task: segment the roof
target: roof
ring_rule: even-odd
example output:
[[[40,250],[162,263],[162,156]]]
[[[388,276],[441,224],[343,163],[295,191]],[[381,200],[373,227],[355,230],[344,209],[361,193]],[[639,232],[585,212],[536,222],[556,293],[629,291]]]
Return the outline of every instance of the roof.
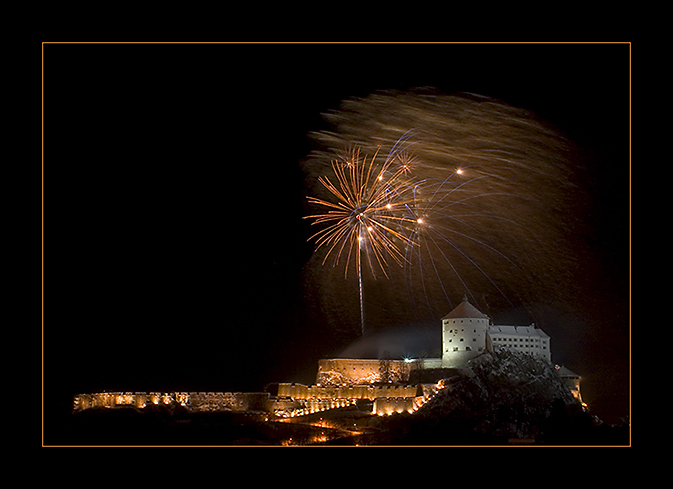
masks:
[[[473,318],[488,319],[488,316],[484,314],[475,307],[468,302],[467,296],[464,296],[462,302],[458,306],[445,316],[441,319],[460,318]]]
[[[580,378],[580,376],[564,366],[561,366],[557,368],[557,372],[559,376],[564,377],[576,378]]]
[[[537,336],[541,338],[549,338],[549,336],[542,330],[538,328],[533,325],[527,326],[518,326],[496,325],[491,325],[489,328],[489,334],[499,333],[511,335],[526,336]]]

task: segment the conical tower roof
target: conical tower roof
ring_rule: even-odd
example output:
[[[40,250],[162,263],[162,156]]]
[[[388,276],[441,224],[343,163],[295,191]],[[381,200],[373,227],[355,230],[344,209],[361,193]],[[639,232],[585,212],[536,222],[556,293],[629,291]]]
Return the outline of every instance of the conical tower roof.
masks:
[[[471,304],[469,302],[466,295],[465,295],[462,302],[458,306],[445,316],[441,319],[462,318],[471,318],[488,319],[488,316],[484,314]]]

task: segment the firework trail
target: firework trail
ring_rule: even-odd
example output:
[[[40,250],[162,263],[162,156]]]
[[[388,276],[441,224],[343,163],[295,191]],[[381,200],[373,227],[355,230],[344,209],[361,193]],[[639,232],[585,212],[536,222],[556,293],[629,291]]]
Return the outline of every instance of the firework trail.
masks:
[[[408,247],[416,244],[412,238],[415,232],[413,228],[423,222],[413,211],[418,205],[417,192],[422,183],[407,177],[410,171],[410,162],[403,154],[396,151],[397,145],[403,140],[398,140],[392,151],[381,165],[377,165],[377,151],[369,161],[361,158],[358,149],[353,150],[341,160],[332,161],[332,171],[337,183],[332,182],[328,177],[320,177],[319,182],[332,194],[333,200],[309,197],[310,202],[326,209],[325,213],[310,215],[305,218],[313,220],[313,224],[329,224],[309,238],[316,240],[317,250],[326,245],[327,250],[322,264],[333,254],[336,266],[345,254],[344,277],[348,275],[349,264],[355,248],[358,279],[361,327],[363,336],[365,331],[363,288],[362,281],[362,258],[364,253],[372,276],[376,277],[378,268],[386,277],[389,257],[400,265],[407,260],[397,243]]]
[[[558,294],[553,284],[572,275],[573,257],[567,238],[578,225],[576,204],[581,198],[573,182],[572,145],[554,130],[525,111],[486,97],[467,95],[451,96],[423,93],[385,92],[343,102],[341,110],[324,115],[332,129],[311,134],[318,147],[304,162],[309,190],[307,216],[319,230],[311,237],[317,248],[306,270],[309,285],[332,327],[348,330],[358,321],[364,334],[365,310],[368,328],[376,330],[391,325],[437,320],[453,307],[452,301],[467,293],[473,303],[491,315],[500,308],[527,306],[550,294]],[[353,316],[354,297],[359,297],[360,318]],[[357,274],[357,281],[349,280],[349,273]]]

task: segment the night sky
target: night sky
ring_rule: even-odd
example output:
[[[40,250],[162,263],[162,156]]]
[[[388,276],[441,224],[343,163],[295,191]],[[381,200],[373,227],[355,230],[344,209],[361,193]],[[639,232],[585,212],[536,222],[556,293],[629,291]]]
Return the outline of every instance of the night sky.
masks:
[[[358,338],[335,334],[325,327],[321,311],[306,302],[304,268],[312,253],[311,228],[304,219],[307,184],[299,163],[313,148],[308,132],[329,129],[320,114],[338,109],[341,101],[381,91],[431,87],[447,95],[459,92],[482,94],[531,111],[557,128],[578,147],[584,169],[580,179],[591,201],[582,218],[587,228],[579,237],[589,250],[583,283],[583,297],[568,317],[563,336],[551,334],[553,359],[582,375],[585,399],[606,417],[628,414],[629,374],[629,149],[630,45],[450,45],[44,45],[44,278],[43,369],[46,433],[53,433],[75,393],[105,390],[259,390],[271,381],[313,381],[318,358],[337,354]]]

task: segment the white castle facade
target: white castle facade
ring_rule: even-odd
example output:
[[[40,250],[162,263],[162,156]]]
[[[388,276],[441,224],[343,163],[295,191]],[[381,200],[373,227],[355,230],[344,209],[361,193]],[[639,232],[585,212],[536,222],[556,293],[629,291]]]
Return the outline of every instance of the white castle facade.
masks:
[[[441,368],[453,368],[466,367],[469,360],[487,351],[492,351],[494,345],[505,347],[530,354],[551,363],[550,337],[543,331],[533,325],[525,326],[490,325],[489,317],[470,304],[466,296],[460,304],[442,319],[442,349]]]

